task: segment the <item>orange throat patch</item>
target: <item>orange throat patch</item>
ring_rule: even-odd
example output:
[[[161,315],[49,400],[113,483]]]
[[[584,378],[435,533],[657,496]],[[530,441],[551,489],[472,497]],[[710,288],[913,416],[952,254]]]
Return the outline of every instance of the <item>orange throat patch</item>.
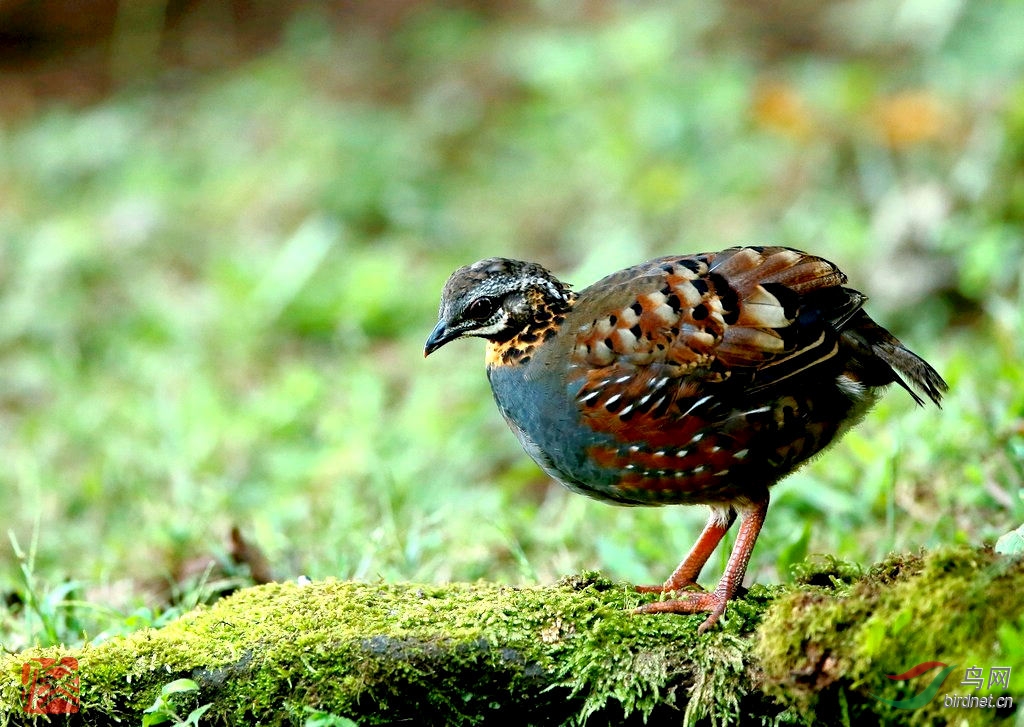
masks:
[[[488,368],[500,366],[525,365],[530,361],[534,350],[541,344],[549,340],[557,334],[575,298],[575,294],[571,295],[567,305],[555,310],[537,291],[531,291],[531,297],[537,296],[531,301],[535,307],[533,319],[525,329],[507,341],[487,341],[485,356],[485,362]]]

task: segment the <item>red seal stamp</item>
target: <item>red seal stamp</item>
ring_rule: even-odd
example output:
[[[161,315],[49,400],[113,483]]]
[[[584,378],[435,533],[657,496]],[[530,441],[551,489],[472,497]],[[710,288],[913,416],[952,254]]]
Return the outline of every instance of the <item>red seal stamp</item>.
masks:
[[[70,714],[79,712],[79,701],[80,681],[78,671],[78,660],[72,657],[55,658],[37,657],[25,662],[22,667],[23,705],[24,712],[28,714]]]

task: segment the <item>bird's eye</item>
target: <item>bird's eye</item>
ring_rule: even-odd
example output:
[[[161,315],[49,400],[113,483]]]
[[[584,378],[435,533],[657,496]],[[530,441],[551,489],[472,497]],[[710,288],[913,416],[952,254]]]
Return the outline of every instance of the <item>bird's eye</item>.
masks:
[[[477,321],[484,321],[490,318],[493,314],[495,310],[495,301],[493,298],[484,296],[473,300],[467,307],[463,317]]]

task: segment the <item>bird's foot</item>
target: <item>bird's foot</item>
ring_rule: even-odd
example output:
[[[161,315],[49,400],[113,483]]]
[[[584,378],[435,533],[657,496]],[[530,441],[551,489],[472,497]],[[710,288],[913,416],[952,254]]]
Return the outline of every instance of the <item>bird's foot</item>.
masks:
[[[655,593],[662,594],[680,591],[703,591],[702,587],[694,581],[690,581],[677,584],[647,585],[638,585],[634,586],[635,590],[640,593]]]
[[[724,612],[729,598],[717,590],[713,592],[706,592],[692,593],[683,598],[658,601],[641,605],[634,610],[633,614],[648,614],[667,613],[692,614],[710,612],[707,618],[698,628],[698,634],[702,634],[715,624],[719,618]]]

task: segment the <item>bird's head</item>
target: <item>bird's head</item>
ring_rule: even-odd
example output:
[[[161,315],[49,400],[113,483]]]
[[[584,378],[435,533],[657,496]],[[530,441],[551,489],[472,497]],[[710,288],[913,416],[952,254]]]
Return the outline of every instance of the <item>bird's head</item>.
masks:
[[[481,337],[493,342],[509,341],[546,316],[550,320],[553,310],[564,312],[571,304],[574,295],[569,288],[539,264],[501,258],[489,258],[458,269],[450,276],[443,289],[438,322],[425,343],[424,356],[428,355],[450,341],[467,336]]]

